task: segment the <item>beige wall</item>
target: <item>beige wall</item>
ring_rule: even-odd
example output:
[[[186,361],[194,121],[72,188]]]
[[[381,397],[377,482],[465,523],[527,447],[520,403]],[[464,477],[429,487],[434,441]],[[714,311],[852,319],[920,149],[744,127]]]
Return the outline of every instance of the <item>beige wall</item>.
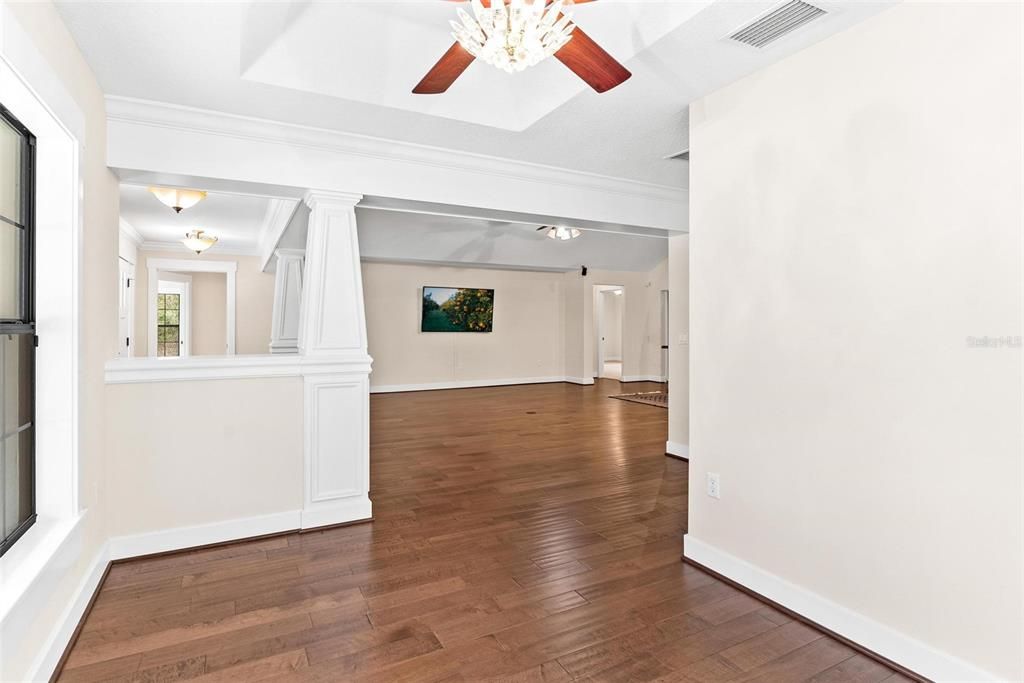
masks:
[[[689,341],[689,235],[682,235],[669,238],[669,306],[670,310],[669,321],[669,383],[670,387],[668,441],[678,446],[687,446],[689,442]]]
[[[302,507],[303,412],[302,379],[296,378],[252,379],[110,385],[108,389],[107,449],[109,466],[109,498],[118,510],[132,512],[113,516],[109,525],[112,537],[163,530],[298,510]]]
[[[258,257],[215,254],[215,249],[200,256],[183,249],[179,251],[139,251],[136,269],[135,349],[137,355],[148,355],[148,305],[146,300],[148,289],[148,259],[202,260],[233,261],[238,263],[236,278],[236,354],[269,354],[269,349],[274,286],[274,277],[272,273],[265,273],[260,270]],[[193,354],[200,353],[193,348]]]
[[[191,291],[191,354],[196,355],[223,355],[226,351],[226,275],[222,273],[193,273]]]
[[[698,101],[691,108],[691,492],[703,491],[706,471],[721,474],[721,500],[698,494],[690,498],[690,536],[929,646],[1009,680],[1024,680],[1022,593],[1022,364],[1020,348],[969,348],[968,337],[1022,335],[1022,287],[1022,8],[1019,3],[904,3]]]
[[[563,371],[562,273],[548,273],[376,263],[364,263],[362,269],[370,356],[374,359],[371,387],[461,382],[467,381],[539,378],[561,378]],[[493,333],[420,333],[422,286],[444,286],[495,289]]]
[[[106,135],[105,104],[98,83],[51,3],[4,3],[0,10],[11,16],[59,78],[60,84],[45,84],[44,98],[54,86],[65,89],[84,116],[85,132],[81,154],[83,231],[80,281],[82,285],[80,314],[79,429],[80,438],[78,455],[80,508],[87,511],[81,522],[80,545],[75,563],[59,568],[62,579],[46,604],[37,605],[35,620],[23,635],[23,642],[44,644],[57,626],[105,540],[108,503],[105,493],[105,464],[102,432],[106,407],[103,374],[104,362],[116,352],[117,312],[118,193],[116,179],[105,165]],[[20,680],[40,653],[28,648],[5,648],[0,659],[0,680]]]
[[[636,377],[660,375],[660,290],[667,287],[667,260],[649,273],[622,271],[590,271],[585,279],[578,272],[560,273],[376,263],[363,263],[363,278],[370,354],[374,359],[372,388],[415,386],[445,383],[547,379],[553,381],[567,377],[581,381],[596,376],[596,356],[593,285],[611,284],[624,285],[622,338],[623,374]],[[495,288],[494,332],[487,334],[453,333],[420,333],[420,292],[424,285]]]

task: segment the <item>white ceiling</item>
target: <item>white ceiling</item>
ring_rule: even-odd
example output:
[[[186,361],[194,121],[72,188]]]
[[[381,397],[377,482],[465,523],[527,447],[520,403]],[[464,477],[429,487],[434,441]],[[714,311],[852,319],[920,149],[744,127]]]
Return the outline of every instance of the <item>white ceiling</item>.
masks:
[[[265,197],[236,194],[208,193],[207,198],[190,208],[177,213],[157,200],[144,186],[126,185],[120,186],[120,216],[138,232],[146,243],[180,246],[180,241],[190,229],[199,228],[217,237],[219,241],[208,253],[225,252],[256,255],[261,233],[271,200]]]
[[[301,2],[120,2],[79,0],[58,2],[59,9],[107,94],[178,104],[534,162],[679,187],[686,184],[688,163],[661,158],[686,147],[687,107],[693,100],[892,5],[893,1],[820,1],[829,14],[760,51],[722,38],[776,4],[766,0],[604,0],[574,8],[579,25],[634,72],[630,80],[603,95],[592,92],[553,59],[514,76],[476,62],[446,94],[414,97],[408,92],[451,43],[447,18],[454,15],[454,4],[440,0]]]
[[[468,265],[566,271],[575,270],[583,265],[599,269],[635,271],[648,271],[667,257],[667,240],[662,237],[651,237],[587,230],[578,238],[566,241],[551,240],[537,225],[471,218],[375,209],[356,208],[361,258],[367,260],[432,263],[450,265]]]
[[[454,41],[441,31],[455,15],[452,4],[436,1],[402,4],[397,12],[394,3],[314,3],[300,6],[266,3],[252,7],[243,26],[242,51],[253,60],[242,64],[244,79],[292,89],[401,109],[514,131],[524,130],[589,87],[556,60],[547,60],[526,72],[506,75],[483,63],[474,63],[443,96],[412,95],[411,89]],[[710,0],[684,2],[636,3],[599,2],[574,7],[574,17],[589,34],[601,37],[602,46],[624,63],[710,4]],[[381,55],[401,55],[401,59],[377,59]],[[373,55],[372,68],[367,68],[367,55]],[[615,30],[620,26],[629,26],[629,31]]]

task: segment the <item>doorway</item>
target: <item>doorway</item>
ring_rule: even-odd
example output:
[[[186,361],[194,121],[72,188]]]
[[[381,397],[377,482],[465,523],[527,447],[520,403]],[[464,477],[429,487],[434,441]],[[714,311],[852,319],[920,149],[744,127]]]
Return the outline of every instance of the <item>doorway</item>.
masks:
[[[190,357],[191,351],[191,280],[189,276],[172,273],[162,273],[157,285],[156,318],[156,356],[162,358]]]
[[[204,314],[205,308],[199,312],[203,333],[197,354],[235,355],[236,282],[237,262],[147,258],[146,265],[148,276],[147,298],[149,313],[148,336],[148,355],[152,357],[176,358],[187,357],[193,353],[192,327],[193,309],[193,277],[202,278],[206,285],[205,274],[223,274],[215,287],[224,303],[215,319],[219,322],[211,322],[212,317]],[[207,334],[215,323],[224,330],[223,337],[218,332],[216,341],[207,340]],[[179,319],[178,330],[173,330],[174,323],[165,322],[161,331],[160,303],[164,306],[163,321]],[[178,335],[178,354],[172,354],[173,346],[167,346],[176,331]],[[179,307],[177,315],[171,312],[175,301],[163,295],[176,294],[182,297],[177,300]],[[210,297],[203,296],[204,302],[210,301]],[[214,288],[204,288],[208,292]]]
[[[623,361],[624,357],[623,340],[623,330],[625,306],[625,288],[620,285],[595,285],[594,292],[595,343],[596,355],[596,367],[595,377],[620,380],[623,376]]]

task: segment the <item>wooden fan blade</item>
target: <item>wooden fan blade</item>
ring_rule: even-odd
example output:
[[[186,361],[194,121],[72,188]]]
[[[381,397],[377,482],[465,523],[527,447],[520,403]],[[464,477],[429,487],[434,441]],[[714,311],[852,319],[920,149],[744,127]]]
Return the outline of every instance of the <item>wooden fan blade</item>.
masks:
[[[587,35],[577,26],[574,30],[571,39],[553,55],[600,94],[617,86],[631,77],[631,73]]]
[[[412,92],[416,94],[437,94],[445,92],[476,58],[472,55],[457,42],[452,45],[416,86]]]

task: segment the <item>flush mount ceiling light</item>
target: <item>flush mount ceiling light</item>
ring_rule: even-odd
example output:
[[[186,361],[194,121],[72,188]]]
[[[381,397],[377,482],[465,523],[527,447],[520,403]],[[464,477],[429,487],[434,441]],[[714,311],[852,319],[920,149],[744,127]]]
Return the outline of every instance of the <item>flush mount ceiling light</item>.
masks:
[[[564,226],[541,226],[536,231],[547,231],[546,236],[551,239],[565,241],[580,237],[583,232],[577,228],[572,228]]]
[[[204,191],[185,189],[155,187],[149,187],[148,190],[162,203],[171,208],[177,213],[193,206],[204,199],[208,194]]]
[[[600,94],[629,79],[632,74],[573,23],[570,7],[586,0],[471,0],[473,15],[460,8],[456,10],[460,21],[451,21],[455,42],[413,90],[413,94],[437,94],[445,92],[473,61],[479,59],[509,73],[520,72],[552,55]]]
[[[189,250],[193,251],[197,254],[200,254],[214,245],[219,239],[214,236],[205,234],[204,230],[196,229],[192,229],[181,241]]]

